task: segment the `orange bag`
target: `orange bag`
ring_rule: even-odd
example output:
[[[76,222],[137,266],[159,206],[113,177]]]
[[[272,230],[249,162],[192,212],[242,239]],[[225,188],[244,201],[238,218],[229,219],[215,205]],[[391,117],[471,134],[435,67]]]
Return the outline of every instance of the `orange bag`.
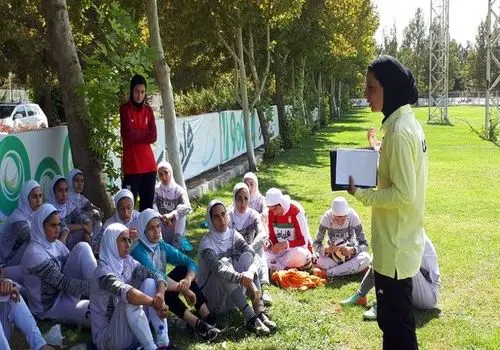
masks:
[[[283,270],[272,273],[272,280],[276,283],[283,288],[288,288],[292,289],[305,290],[316,287],[320,285],[324,285],[326,283],[326,279],[325,279],[312,275],[305,271],[300,271],[296,269],[290,269],[288,270]]]

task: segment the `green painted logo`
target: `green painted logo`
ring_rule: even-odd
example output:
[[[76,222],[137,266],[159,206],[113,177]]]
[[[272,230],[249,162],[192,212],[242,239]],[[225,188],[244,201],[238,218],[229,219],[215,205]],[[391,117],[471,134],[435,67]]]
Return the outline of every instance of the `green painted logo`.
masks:
[[[72,155],[70,146],[69,137],[67,134],[66,136],[63,148],[63,168],[64,174],[67,174],[74,168],[72,160]]]
[[[25,181],[31,178],[29,157],[23,144],[16,136],[6,136],[0,143],[0,201],[2,205],[0,209],[4,215],[10,215],[17,206],[17,203],[22,185]]]

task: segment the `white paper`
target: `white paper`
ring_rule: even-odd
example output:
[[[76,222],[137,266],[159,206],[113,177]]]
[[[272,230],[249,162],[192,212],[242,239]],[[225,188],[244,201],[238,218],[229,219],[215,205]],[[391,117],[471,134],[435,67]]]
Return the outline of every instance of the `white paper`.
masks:
[[[377,181],[377,172],[378,152],[374,150],[360,149],[338,149],[336,153],[336,185],[348,185],[349,181],[349,176],[353,177],[356,186],[376,187]]]

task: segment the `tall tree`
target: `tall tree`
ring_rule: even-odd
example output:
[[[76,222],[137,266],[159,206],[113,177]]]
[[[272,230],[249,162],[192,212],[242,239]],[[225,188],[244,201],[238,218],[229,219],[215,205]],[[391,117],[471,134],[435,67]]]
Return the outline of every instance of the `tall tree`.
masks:
[[[426,26],[423,11],[421,8],[417,8],[415,14],[403,31],[403,38],[399,57],[403,64],[405,64],[412,72],[417,82],[419,90],[424,91],[426,88],[423,83],[424,75],[424,67],[429,58],[426,55],[427,50],[426,49],[428,45]]]
[[[103,163],[101,157],[90,149],[89,144],[90,126],[86,119],[86,104],[85,97],[77,93],[84,82],[82,71],[77,54],[69,19],[67,5],[65,0],[43,0],[44,15],[47,25],[48,36],[53,52],[54,60],[56,61],[64,108],[68,123],[68,132],[74,164],[84,172],[89,183],[88,194],[90,200],[100,205],[106,215],[111,215],[112,208],[110,200],[106,192],[104,183],[101,174]]]
[[[165,56],[160,35],[157,4],[156,0],[147,0],[147,14],[151,45],[156,50],[155,75],[157,83],[160,88],[165,114],[165,135],[166,151],[170,162],[172,165],[175,181],[185,188],[184,178],[179,153],[179,144],[176,129],[176,115],[174,103],[173,90],[170,78],[170,68],[165,60]]]

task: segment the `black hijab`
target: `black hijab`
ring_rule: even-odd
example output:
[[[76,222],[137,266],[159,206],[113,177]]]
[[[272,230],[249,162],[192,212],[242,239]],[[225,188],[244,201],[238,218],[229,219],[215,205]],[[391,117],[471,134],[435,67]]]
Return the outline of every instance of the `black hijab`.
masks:
[[[129,100],[134,106],[141,109],[146,99],[146,95],[145,97],[141,103],[137,103],[134,99],[133,94],[133,90],[136,85],[144,85],[147,89],[147,84],[146,79],[141,75],[137,74],[131,79],[130,86],[130,91]]]
[[[394,57],[387,55],[381,55],[370,63],[368,67],[368,71],[372,72],[383,87],[384,91],[383,107],[382,112],[384,116],[382,123],[396,110],[400,107],[407,104],[414,104],[418,99],[418,91],[415,80],[411,72],[405,67]]]

